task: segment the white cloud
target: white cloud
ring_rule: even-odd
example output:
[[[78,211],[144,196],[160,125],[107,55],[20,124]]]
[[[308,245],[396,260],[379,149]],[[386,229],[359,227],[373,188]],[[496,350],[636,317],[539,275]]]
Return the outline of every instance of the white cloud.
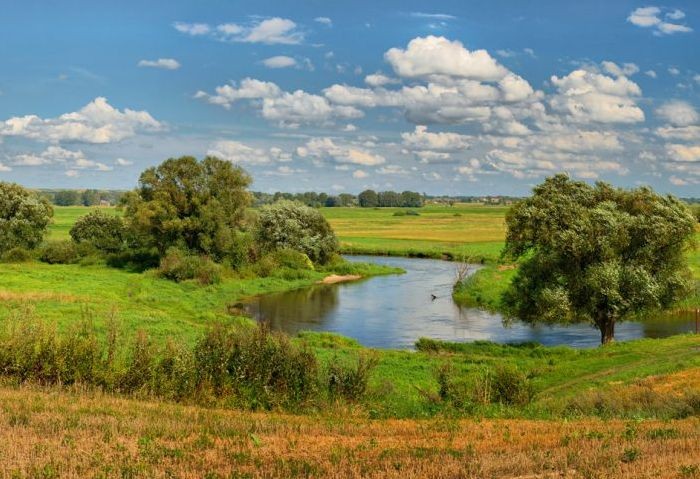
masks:
[[[397,79],[389,77],[379,72],[373,74],[367,75],[364,80],[366,84],[372,87],[379,87],[387,85],[401,82]]]
[[[72,178],[80,177],[79,176],[79,172],[76,170],[68,170],[65,172],[65,176]]]
[[[115,160],[115,164],[119,166],[130,166],[134,164],[134,162],[133,161],[122,158],[118,158]]]
[[[672,100],[661,105],[656,111],[659,116],[671,124],[679,127],[692,125],[700,122],[700,116],[692,105],[684,101]]]
[[[613,62],[609,61],[603,61],[601,64],[605,72],[606,72],[616,77],[625,76],[630,76],[635,74],[639,72],[639,68],[636,64],[632,63],[624,63],[620,66]]]
[[[211,30],[210,25],[203,23],[197,23],[175,22],[172,26],[179,32],[193,36],[207,35]]]
[[[12,168],[6,165],[1,162],[0,163],[0,172],[7,172],[12,171]]]
[[[179,69],[181,65],[177,60],[170,58],[161,58],[156,60],[143,60],[139,61],[138,66],[141,67],[146,67],[157,68],[161,69],[174,70]]]
[[[681,162],[696,162],[700,161],[700,145],[689,145],[675,144],[667,145],[667,151],[669,155],[673,160]]]
[[[369,175],[365,171],[361,170],[358,169],[353,172],[352,177],[358,179],[363,179],[368,177]]]
[[[694,126],[676,127],[668,126],[666,127],[660,127],[656,129],[656,134],[660,137],[665,139],[687,141],[700,140],[700,126]]]
[[[550,98],[550,104],[554,110],[565,114],[572,120],[576,122],[628,123],[640,122],[644,120],[644,113],[637,105],[634,97],[641,96],[641,90],[638,85],[624,76],[613,78],[600,74],[584,70],[576,70],[564,77],[551,76],[551,82],[558,89],[558,93]]]
[[[692,28],[685,25],[677,24],[662,20],[661,15],[662,9],[655,6],[648,6],[635,9],[628,17],[627,21],[639,27],[646,28],[652,28],[654,35],[659,36],[664,35],[669,35],[677,33],[684,33],[693,32]],[[669,20],[680,20],[685,17],[685,13],[677,9],[665,13],[664,17]]]
[[[284,68],[296,66],[297,64],[296,60],[292,57],[279,55],[281,56],[274,56],[266,59],[262,61],[263,65],[269,68]]]
[[[304,32],[299,29],[296,23],[288,19],[276,17],[257,20],[248,24],[242,25],[234,23],[219,24],[214,29],[207,24],[178,22],[173,24],[174,28],[183,33],[193,36],[208,36],[217,40],[248,43],[279,44],[293,45],[302,43],[304,39]]]
[[[657,73],[653,70],[647,70],[646,72],[645,70],[645,75],[649,76],[651,78],[656,79],[657,77]]]
[[[314,18],[314,21],[327,26],[332,26],[332,20],[328,17],[319,16],[319,17]]]
[[[350,144],[336,144],[331,138],[325,137],[323,138],[314,138],[308,141],[304,146],[297,148],[297,155],[303,158],[308,157],[315,158],[320,160],[327,159],[331,159],[340,163],[347,163],[368,166],[375,166],[385,163],[385,158],[360,147]]]
[[[458,18],[454,15],[443,13],[434,13],[414,12],[410,12],[410,16],[417,18],[424,18],[438,20],[453,20]]]
[[[674,67],[669,67],[668,69],[668,73],[674,76],[676,76],[680,74],[680,70],[678,68]]]
[[[396,74],[401,77],[414,79],[421,78],[429,79],[438,76],[446,76],[473,80],[496,81],[504,77],[509,71],[501,65],[485,50],[468,51],[459,41],[451,41],[443,37],[429,36],[412,39],[405,50],[398,48],[392,48],[385,53],[385,59],[393,68]]]
[[[49,165],[61,165],[70,170],[88,169],[99,171],[111,171],[113,168],[103,163],[87,159],[84,153],[79,150],[70,150],[57,146],[49,146],[44,151],[35,153],[20,154],[13,157],[13,165],[18,166],[26,166],[33,167]]]
[[[217,87],[215,96],[202,91],[197,92],[195,97],[226,108],[230,108],[232,104],[239,100],[259,100],[252,105],[260,109],[261,114],[266,120],[278,122],[281,126],[296,127],[305,123],[331,123],[337,119],[355,119],[364,116],[361,111],[351,106],[332,105],[326,98],[299,90],[290,93],[282,91],[276,84],[249,78],[245,78],[238,87],[234,84]]]
[[[275,158],[280,158],[283,152],[278,148],[270,148],[268,151],[260,148],[254,148],[237,141],[221,140],[213,143],[207,152],[207,155],[214,156],[230,161],[236,164],[258,165],[270,163]]]
[[[420,125],[415,127],[414,132],[401,133],[404,146],[413,150],[424,150],[450,152],[457,151],[469,148],[470,144],[468,136],[450,132],[428,132],[427,127]]]
[[[21,117],[14,117],[4,121],[0,121],[0,136],[18,136],[40,141],[56,143],[62,141],[92,143],[110,143],[120,141],[142,132],[152,132],[164,130],[165,126],[153,118],[148,112],[125,109],[121,111],[112,107],[104,97],[98,97],[77,112],[67,113],[55,118],[43,119],[35,115],[29,115]]]

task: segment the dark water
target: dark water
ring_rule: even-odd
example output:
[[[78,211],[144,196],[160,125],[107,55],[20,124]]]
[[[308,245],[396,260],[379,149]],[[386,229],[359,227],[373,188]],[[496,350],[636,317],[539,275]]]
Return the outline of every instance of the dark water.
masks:
[[[424,337],[453,341],[487,340],[504,343],[511,342],[534,341],[547,345],[568,345],[576,347],[591,347],[599,345],[599,332],[587,324],[567,326],[531,326],[517,322],[509,327],[504,327],[500,315],[473,308],[458,307],[452,300],[451,293],[455,277],[455,264],[438,260],[365,256],[349,256],[347,260],[386,264],[403,268],[406,274],[375,277],[356,282],[316,286],[288,292],[261,296],[253,299],[247,309],[256,319],[268,321],[273,328],[293,334],[303,330],[328,331],[356,339],[365,346],[384,348],[412,348],[417,338]],[[660,317],[643,323],[626,322],[616,325],[616,340],[625,340],[643,337],[658,338],[695,330],[695,322],[689,313],[683,316]],[[432,301],[431,293],[438,297]]]

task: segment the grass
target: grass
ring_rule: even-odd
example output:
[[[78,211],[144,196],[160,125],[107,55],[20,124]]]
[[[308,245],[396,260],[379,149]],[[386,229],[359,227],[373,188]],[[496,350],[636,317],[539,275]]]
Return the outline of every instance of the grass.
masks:
[[[669,422],[584,419],[564,422],[521,420],[472,421],[451,419],[450,415],[423,421],[374,421],[350,407],[323,417],[252,413],[184,406],[144,400],[121,399],[87,391],[26,387],[0,389],[0,477],[41,478],[63,477],[250,478],[266,477],[407,478],[456,477],[474,478],[499,477],[697,478],[700,471],[696,445],[700,442],[700,423],[697,418]]]

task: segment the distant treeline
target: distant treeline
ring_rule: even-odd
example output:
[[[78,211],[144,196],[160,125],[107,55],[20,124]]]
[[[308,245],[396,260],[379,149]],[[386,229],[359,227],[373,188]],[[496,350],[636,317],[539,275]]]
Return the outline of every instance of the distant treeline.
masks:
[[[40,194],[45,197],[53,204],[59,206],[88,206],[111,205],[117,205],[124,192],[117,190],[108,190],[86,189],[84,190],[40,190]]]
[[[408,191],[401,192],[387,191],[377,192],[373,190],[366,190],[358,195],[343,193],[336,195],[329,195],[325,193],[308,192],[300,193],[289,193],[277,192],[273,194],[258,192],[253,192],[255,206],[270,204],[283,199],[298,201],[308,206],[315,207],[347,207],[351,206],[368,207],[421,207],[424,203],[424,194]]]

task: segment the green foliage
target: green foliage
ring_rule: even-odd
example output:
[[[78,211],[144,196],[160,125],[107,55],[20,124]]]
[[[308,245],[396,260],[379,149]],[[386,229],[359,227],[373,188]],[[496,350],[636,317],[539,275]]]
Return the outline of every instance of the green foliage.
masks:
[[[69,264],[77,262],[80,256],[77,246],[72,241],[54,241],[46,243],[41,249],[39,257],[40,261],[50,264]]]
[[[369,381],[371,374],[378,364],[378,357],[371,355],[363,354],[358,357],[356,365],[346,365],[337,360],[332,360],[328,367],[327,376],[328,390],[332,397],[341,397],[349,401],[358,401],[364,398],[367,393]]]
[[[285,200],[260,208],[256,237],[257,242],[265,253],[282,249],[292,249],[306,254],[311,260],[322,264],[327,262],[330,257],[337,252],[339,246],[336,238],[328,222],[318,210],[306,206],[300,203]]]
[[[234,166],[229,162],[210,156],[199,162],[193,156],[167,160],[157,167],[149,168],[141,174],[138,188],[123,197],[126,224],[134,234],[135,241],[143,246],[154,246],[162,256],[170,247],[178,246],[198,254],[208,255],[218,262],[227,258],[232,250],[237,250],[238,232],[242,230],[245,211],[250,202],[250,196],[246,189],[252,180],[241,168]]]
[[[135,272],[142,272],[149,269],[157,268],[161,262],[157,250],[146,248],[130,248],[130,249],[107,255],[106,260],[106,264],[111,267],[123,269]]]
[[[366,208],[370,208],[379,206],[379,198],[377,193],[373,190],[365,190],[358,195],[358,203],[361,207]]]
[[[589,321],[600,329],[602,343],[613,340],[615,323],[648,310],[667,308],[687,294],[691,284],[685,253],[692,243],[695,221],[685,205],[672,196],[659,196],[647,187],[628,190],[616,189],[605,183],[597,183],[594,188],[582,182],[571,181],[566,175],[555,175],[534,189],[534,196],[516,203],[506,216],[508,231],[504,254],[514,259],[521,258],[522,263],[503,299],[508,315],[529,322],[562,322]]]
[[[0,253],[15,247],[21,247],[29,249],[35,248],[42,242],[53,213],[53,209],[45,198],[41,198],[37,195],[16,184],[0,182]]]
[[[170,248],[160,261],[158,273],[161,277],[178,282],[188,280],[195,279],[201,284],[205,285],[218,283],[221,281],[222,267],[214,262],[210,259],[204,256],[188,254],[177,248]]]
[[[81,203],[81,197],[79,192],[75,190],[62,190],[54,193],[53,203],[58,206],[70,206],[77,205]]]
[[[2,256],[2,260],[9,263],[20,263],[27,262],[33,259],[32,253],[28,250],[24,248],[20,247],[15,247],[5,252]]]
[[[509,405],[523,405],[529,403],[534,395],[534,390],[530,381],[526,375],[513,366],[507,365],[499,365],[493,370],[487,371],[481,378],[481,386],[485,392],[485,397],[489,397],[493,402]]]
[[[87,243],[104,252],[111,253],[119,251],[123,248],[125,235],[123,220],[119,217],[97,210],[79,218],[70,230],[70,237],[77,243]]]

